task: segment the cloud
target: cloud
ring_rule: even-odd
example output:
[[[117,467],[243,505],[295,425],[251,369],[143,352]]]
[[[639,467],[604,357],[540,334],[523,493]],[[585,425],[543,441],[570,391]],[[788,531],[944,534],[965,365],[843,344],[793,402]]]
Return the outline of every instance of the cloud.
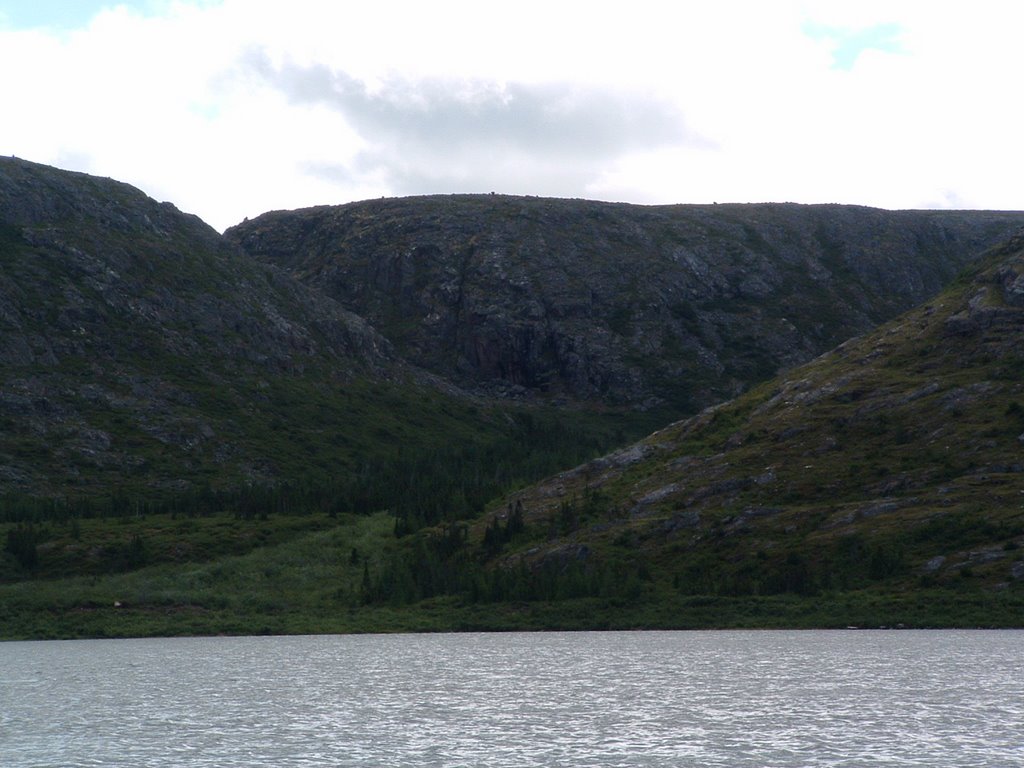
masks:
[[[476,187],[519,187],[516,177],[527,175],[542,186],[569,190],[581,188],[624,154],[634,150],[686,145],[707,148],[713,145],[688,130],[677,105],[642,93],[568,83],[513,83],[437,77],[418,79],[392,77],[373,86],[353,76],[321,65],[300,66],[290,62],[275,67],[264,51],[249,51],[240,66],[243,74],[254,75],[282,93],[291,104],[323,106],[340,113],[366,143],[352,167],[315,163],[310,169],[321,176],[351,181],[360,170],[389,180],[399,193],[443,190],[461,182]]]
[[[0,152],[120,179],[197,214],[220,229],[265,211],[400,194],[493,191],[651,203],[780,200],[854,203],[892,207],[938,206],[1024,208],[1024,155],[1017,150],[1024,109],[1014,97],[1024,54],[1016,39],[1024,22],[1024,6],[980,0],[971,5],[801,0],[695,3],[520,0],[513,10],[471,1],[328,3],[317,0],[141,0],[133,5],[112,3],[73,30],[0,28],[0,96],[6,106],[0,126]]]

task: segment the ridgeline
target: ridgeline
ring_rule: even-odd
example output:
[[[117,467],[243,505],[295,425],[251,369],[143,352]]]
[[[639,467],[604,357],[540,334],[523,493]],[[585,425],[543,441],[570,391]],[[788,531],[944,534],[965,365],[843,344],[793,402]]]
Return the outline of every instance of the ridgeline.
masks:
[[[11,638],[217,633],[543,628],[758,626],[1020,626],[1024,607],[1023,357],[1024,243],[1015,236],[1024,214],[996,212],[892,212],[844,206],[642,206],[488,195],[411,198],[266,214],[219,235],[205,224],[124,184],[11,159],[0,161],[0,542],[0,636]]]

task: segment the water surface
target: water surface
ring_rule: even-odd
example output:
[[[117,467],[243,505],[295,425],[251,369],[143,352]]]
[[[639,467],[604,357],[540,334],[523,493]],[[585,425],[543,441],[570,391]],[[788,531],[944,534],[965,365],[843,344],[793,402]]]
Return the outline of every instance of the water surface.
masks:
[[[71,766],[295,766],[958,766],[1024,766],[1024,631],[788,632],[784,631],[389,635],[81,641],[0,644],[0,764],[13,768]]]

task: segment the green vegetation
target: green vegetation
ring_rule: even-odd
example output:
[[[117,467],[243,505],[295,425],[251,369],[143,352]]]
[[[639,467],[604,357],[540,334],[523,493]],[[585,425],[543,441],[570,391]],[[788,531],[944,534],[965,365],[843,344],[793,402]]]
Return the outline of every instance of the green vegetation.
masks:
[[[580,463],[649,427],[648,417],[562,412],[544,408],[476,405],[415,388],[353,383],[339,405],[309,389],[296,397],[293,389],[267,394],[275,405],[247,425],[247,434],[270,448],[279,472],[295,472],[297,480],[266,485],[220,486],[157,495],[147,483],[125,479],[111,496],[90,487],[87,494],[45,497],[10,494],[0,498],[0,637],[17,637],[210,632],[318,631],[317,627],[372,629],[384,605],[397,614],[386,620],[388,628],[409,628],[398,616],[414,598],[458,595],[465,578],[447,582],[435,572],[436,585],[423,590],[418,568],[451,569],[442,559],[457,548],[438,550],[436,530],[466,532],[488,501],[559,469]],[[327,438],[297,425],[317,423],[316,431],[330,430],[332,407],[345,414],[345,430]],[[134,449],[137,456],[166,448],[139,435]],[[113,419],[105,425],[116,442],[132,439]],[[418,583],[400,599],[397,594],[411,567]],[[311,408],[321,419],[304,418],[303,408]],[[45,450],[35,458],[42,464],[53,457]]]
[[[350,381],[331,396],[300,380],[270,382],[259,390],[266,405],[239,434],[270,446],[279,470],[296,473],[293,483],[212,487],[160,496],[129,478],[114,495],[0,498],[0,633],[5,637],[67,637],[159,634],[656,627],[1024,626],[1024,500],[1019,437],[1024,430],[1024,391],[1013,337],[976,330],[969,343],[950,343],[948,319],[974,294],[975,283],[965,283],[939,299],[946,312],[926,308],[731,402],[658,432],[624,455],[594,462],[533,487],[530,481],[593,457],[648,426],[634,417],[471,403],[412,386]],[[182,379],[179,383],[230,415],[235,404],[221,390]],[[106,427],[118,439],[129,439],[112,416]]]
[[[182,519],[163,515],[118,519],[92,519],[48,525],[38,531],[41,544],[36,578],[0,585],[0,627],[4,638],[100,637],[229,633],[311,633],[320,632],[739,627],[1019,626],[1024,608],[1024,591],[978,589],[975,574],[942,585],[897,592],[879,580],[856,589],[803,589],[798,558],[791,557],[779,575],[793,580],[766,595],[743,589],[692,589],[644,569],[597,572],[581,566],[513,570],[503,575],[484,569],[464,571],[476,580],[460,589],[446,579],[444,551],[452,530],[396,540],[390,514],[328,516],[313,512],[306,515],[271,515],[265,520],[247,520],[225,514]],[[92,574],[56,578],[56,574],[74,560],[91,562]],[[845,567],[857,572],[861,541],[843,542]],[[410,565],[400,574],[392,570],[396,562]],[[870,582],[882,573],[860,574]]]
[[[900,272],[881,249],[862,259],[843,231],[856,226],[893,248],[907,240],[894,217],[815,208],[723,206],[720,213],[693,207],[677,220],[666,209],[636,210],[593,204],[571,211],[555,201],[429,198],[430,218],[408,218],[420,202],[374,202],[316,212],[331,224],[278,213],[239,231],[274,250],[282,266],[340,289],[337,301],[240,252],[207,228],[121,185],[14,164],[0,207],[26,226],[1,225],[0,482],[0,638],[237,633],[650,627],[1024,626],[1024,253],[1020,239],[990,253],[926,306],[723,404],[666,427],[667,414],[691,413],[715,393],[736,392],[903,305],[922,279],[968,259],[936,226],[946,263]],[[469,395],[450,382],[518,397],[523,401]],[[323,261],[337,244],[356,253],[348,265]],[[387,339],[340,307],[354,301]],[[313,240],[305,257],[295,249],[296,225]],[[328,245],[321,235],[336,225],[349,239]],[[905,278],[902,299],[876,289]],[[441,226],[443,210],[456,202],[465,213]],[[491,231],[478,225],[487,212],[502,214]],[[499,301],[496,284],[515,288]]]

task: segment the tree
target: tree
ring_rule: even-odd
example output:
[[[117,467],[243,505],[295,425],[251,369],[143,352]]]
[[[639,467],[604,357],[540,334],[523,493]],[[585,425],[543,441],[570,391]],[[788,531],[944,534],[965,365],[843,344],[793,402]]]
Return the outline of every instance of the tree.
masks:
[[[33,525],[29,524],[20,524],[16,527],[8,531],[5,550],[14,556],[21,567],[27,570],[34,570],[38,565],[38,551],[37,546],[41,535]]]

